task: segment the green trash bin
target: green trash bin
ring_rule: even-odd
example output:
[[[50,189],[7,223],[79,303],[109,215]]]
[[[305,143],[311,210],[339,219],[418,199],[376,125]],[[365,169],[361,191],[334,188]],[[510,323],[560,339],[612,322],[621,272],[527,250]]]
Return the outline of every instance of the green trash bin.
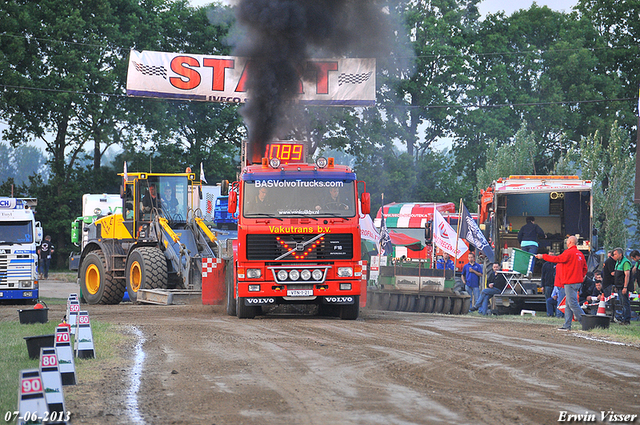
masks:
[[[530,268],[530,264],[535,260],[534,254],[527,252],[517,248],[513,248],[513,271],[515,271],[525,275],[527,274]]]

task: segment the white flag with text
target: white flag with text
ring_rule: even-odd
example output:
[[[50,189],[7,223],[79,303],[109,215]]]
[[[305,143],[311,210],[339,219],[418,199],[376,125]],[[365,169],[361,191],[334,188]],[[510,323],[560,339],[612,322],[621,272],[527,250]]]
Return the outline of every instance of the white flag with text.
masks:
[[[437,209],[434,209],[434,220],[433,239],[435,244],[444,251],[456,258],[460,258],[468,249],[467,245],[465,244],[464,240],[460,239],[457,240],[457,250],[455,250],[457,236],[455,231],[443,217]]]

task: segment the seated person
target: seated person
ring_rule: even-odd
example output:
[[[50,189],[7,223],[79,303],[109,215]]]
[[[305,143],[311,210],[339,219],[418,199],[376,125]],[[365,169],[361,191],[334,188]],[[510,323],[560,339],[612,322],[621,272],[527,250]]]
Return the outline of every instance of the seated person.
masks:
[[[149,214],[154,208],[158,209],[162,209],[162,202],[160,196],[157,194],[155,185],[150,185],[147,193],[142,200],[141,204],[141,209],[143,214]]]
[[[249,213],[254,213],[267,212],[271,211],[271,205],[269,200],[267,196],[268,194],[268,189],[265,187],[260,187],[256,195],[248,199],[248,205],[250,209]]]
[[[582,305],[586,301],[587,297],[592,291],[594,287],[594,279],[591,277],[595,275],[591,273],[587,273],[584,279],[580,289],[579,296],[579,304]]]
[[[162,202],[163,206],[167,211],[168,213],[172,214],[176,214],[178,211],[178,206],[179,202],[178,201],[173,194],[173,190],[171,186],[167,185],[164,189],[163,193]]]
[[[316,206],[315,210],[348,210],[349,206],[341,200],[339,192],[339,188],[335,187],[329,188],[328,196],[324,198],[321,204]]]
[[[587,295],[585,301],[589,304],[599,303],[599,301],[611,295],[611,291],[612,287],[607,288],[603,288],[602,283],[602,274],[599,270],[594,273],[594,278],[595,284],[590,294]],[[595,315],[597,312],[597,305],[595,306],[589,306],[590,313]]]
[[[559,296],[559,287],[554,286],[551,296],[546,300],[546,308],[548,317],[555,317],[553,316],[561,317],[565,317],[561,311],[557,310],[557,306],[560,300],[558,300]]]
[[[485,316],[489,313],[488,306],[489,302],[493,296],[501,294],[507,284],[503,274],[498,273],[500,267],[498,263],[493,263],[492,268],[487,277],[487,287],[482,290],[479,298],[474,306],[470,308],[470,311],[477,311]]]
[[[445,270],[454,270],[455,266],[448,253],[444,253],[443,258],[438,258],[437,262],[436,263],[436,269]]]

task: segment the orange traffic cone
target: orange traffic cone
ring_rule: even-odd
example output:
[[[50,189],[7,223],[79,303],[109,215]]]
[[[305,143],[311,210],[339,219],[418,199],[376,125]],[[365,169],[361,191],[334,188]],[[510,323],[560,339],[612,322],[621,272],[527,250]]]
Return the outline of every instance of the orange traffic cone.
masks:
[[[597,314],[595,315],[600,316],[607,316],[606,313],[605,302],[604,300],[600,300],[598,305]]]

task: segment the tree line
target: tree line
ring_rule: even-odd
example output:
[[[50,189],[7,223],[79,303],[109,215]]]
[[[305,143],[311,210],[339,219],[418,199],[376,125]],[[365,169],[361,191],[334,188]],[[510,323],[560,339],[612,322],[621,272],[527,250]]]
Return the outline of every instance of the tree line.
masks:
[[[627,244],[624,223],[636,216],[630,201],[634,171],[627,172],[635,151],[639,64],[637,27],[640,16],[637,4],[607,0],[580,0],[575,10],[566,14],[535,5],[508,16],[502,13],[480,17],[477,7],[479,0],[379,1],[393,27],[388,53],[377,58],[377,106],[369,108],[336,108],[312,106],[301,109],[298,125],[285,136],[309,141],[311,154],[337,150],[351,162],[372,195],[373,211],[380,207],[382,192],[386,203],[407,201],[475,203],[480,189],[505,172],[547,174],[562,171],[578,173],[595,181],[600,198],[597,223],[610,244]],[[118,193],[123,161],[131,171],[182,172],[188,166],[197,169],[202,161],[208,181],[234,180],[239,166],[240,145],[248,132],[236,105],[130,98],[124,94],[129,49],[220,55],[229,55],[244,30],[236,25],[233,7],[216,3],[193,9],[186,0],[20,1],[0,2],[0,123],[5,124],[0,147],[0,160],[10,161],[0,176],[0,195],[18,194],[39,198],[38,217],[58,248],[56,266],[62,267],[69,250],[70,221],[80,214],[82,193]],[[27,167],[16,152],[23,152],[35,141],[45,145],[46,165],[34,160],[28,182],[18,171]],[[605,196],[624,196],[622,212],[615,209]],[[104,160],[109,148],[117,148],[117,154],[111,163]],[[445,139],[451,149],[434,148]]]

